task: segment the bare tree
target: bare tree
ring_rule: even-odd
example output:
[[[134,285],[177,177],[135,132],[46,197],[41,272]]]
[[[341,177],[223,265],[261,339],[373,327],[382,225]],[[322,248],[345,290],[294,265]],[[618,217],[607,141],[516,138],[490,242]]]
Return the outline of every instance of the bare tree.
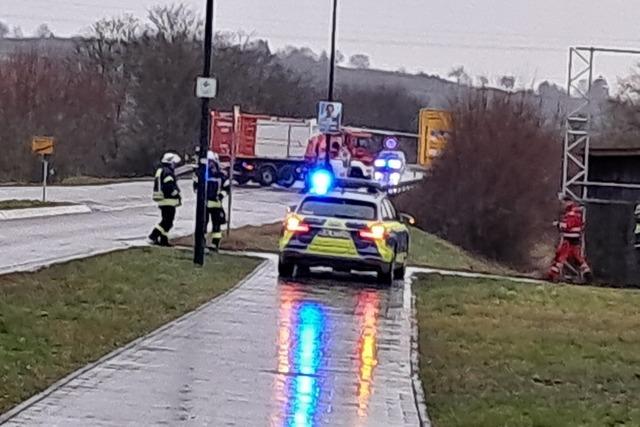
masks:
[[[471,78],[465,70],[464,66],[459,66],[454,68],[448,73],[448,77],[455,79],[458,84],[467,85],[471,85]]]
[[[12,29],[12,36],[15,38],[19,39],[24,38],[24,34],[22,28],[19,26],[14,26]]]
[[[336,53],[336,64],[343,64],[346,59],[345,55],[339,50],[337,50]]]
[[[48,24],[44,23],[40,25],[39,25],[35,32],[35,36],[38,38],[50,38],[55,36],[49,27]]]
[[[350,66],[360,69],[366,69],[370,68],[370,59],[368,55],[362,54],[355,54],[350,57],[349,62]]]
[[[477,79],[480,84],[481,87],[486,87],[489,83],[489,79],[485,76],[481,75],[480,77],[479,75]]]
[[[552,228],[548,225],[556,213],[555,195],[560,171],[560,145],[557,140],[557,124],[548,121],[538,104],[528,100],[524,94],[505,94],[493,91],[467,91],[452,105],[454,132],[443,155],[435,162],[428,180],[416,192],[399,197],[399,208],[415,213],[420,226],[485,257],[524,269],[533,267],[530,254],[536,244],[553,242]]]
[[[499,78],[499,85],[504,88],[508,90],[513,90],[515,87],[516,81],[517,81],[515,77],[506,75]]]
[[[8,35],[10,31],[8,25],[5,23],[1,21],[0,22],[0,38],[4,38]]]
[[[166,38],[167,41],[174,42],[195,41],[202,33],[204,27],[203,23],[193,9],[190,8],[184,4],[175,4],[168,6],[157,6],[151,9],[148,15],[148,19],[151,23],[147,27],[147,32],[160,38]]]
[[[105,117],[113,124],[109,134],[103,136],[103,162],[111,168],[115,167],[114,162],[122,161],[122,147],[125,142],[132,132],[136,108],[132,93],[132,89],[137,82],[136,75],[139,59],[137,51],[137,42],[142,33],[139,21],[131,15],[125,15],[121,17],[101,20],[93,25],[89,34],[78,42],[76,49],[78,61],[85,67],[98,73],[108,89],[108,96],[102,101],[111,108]]]
[[[0,138],[4,152],[0,159],[0,179],[19,180],[30,180],[39,177],[37,161],[29,152],[27,144],[32,135],[43,134],[51,135],[57,138],[58,144],[55,158],[61,175],[76,174],[102,175],[106,172],[99,161],[102,138],[106,132],[105,107],[105,87],[97,75],[91,71],[80,68],[62,58],[41,55],[34,51],[12,53],[0,60]]]

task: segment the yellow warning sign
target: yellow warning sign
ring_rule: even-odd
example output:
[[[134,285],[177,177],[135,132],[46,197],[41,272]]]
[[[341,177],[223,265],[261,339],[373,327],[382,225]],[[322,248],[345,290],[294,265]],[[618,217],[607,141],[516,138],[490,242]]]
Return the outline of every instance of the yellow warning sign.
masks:
[[[32,153],[40,155],[49,155],[53,153],[54,149],[54,138],[50,137],[46,137],[36,136],[38,137],[33,137],[32,142]]]

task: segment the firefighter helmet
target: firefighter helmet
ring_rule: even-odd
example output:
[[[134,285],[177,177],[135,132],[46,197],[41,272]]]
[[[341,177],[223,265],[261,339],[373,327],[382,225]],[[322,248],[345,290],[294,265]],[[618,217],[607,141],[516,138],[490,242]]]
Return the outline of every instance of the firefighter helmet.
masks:
[[[174,165],[178,165],[181,161],[181,157],[177,154],[173,152],[166,152],[163,156],[161,162],[161,163],[165,164]]]

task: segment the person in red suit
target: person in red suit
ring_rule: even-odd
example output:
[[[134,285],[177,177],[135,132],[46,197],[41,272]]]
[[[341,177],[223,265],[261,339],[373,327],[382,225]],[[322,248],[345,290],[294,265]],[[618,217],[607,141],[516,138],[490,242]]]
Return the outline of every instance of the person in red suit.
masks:
[[[571,199],[565,197],[563,200],[564,212],[560,221],[554,223],[559,229],[561,236],[561,240],[556,252],[554,261],[548,274],[548,278],[553,281],[557,281],[560,277],[566,262],[571,261],[575,263],[580,268],[580,272],[584,280],[590,281],[592,277],[591,269],[582,253],[582,236],[585,228],[585,224],[582,207]]]

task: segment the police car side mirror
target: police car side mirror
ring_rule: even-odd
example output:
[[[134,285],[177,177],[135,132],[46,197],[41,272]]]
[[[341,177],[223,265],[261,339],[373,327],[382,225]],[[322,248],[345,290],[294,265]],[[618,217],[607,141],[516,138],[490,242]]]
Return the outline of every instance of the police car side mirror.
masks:
[[[295,212],[295,211],[297,207],[296,205],[292,205],[288,206],[286,210],[288,212],[286,213],[291,213]]]
[[[399,216],[401,222],[405,224],[411,225],[415,225],[416,223],[416,221],[414,217],[408,214],[404,213],[400,213]]]

